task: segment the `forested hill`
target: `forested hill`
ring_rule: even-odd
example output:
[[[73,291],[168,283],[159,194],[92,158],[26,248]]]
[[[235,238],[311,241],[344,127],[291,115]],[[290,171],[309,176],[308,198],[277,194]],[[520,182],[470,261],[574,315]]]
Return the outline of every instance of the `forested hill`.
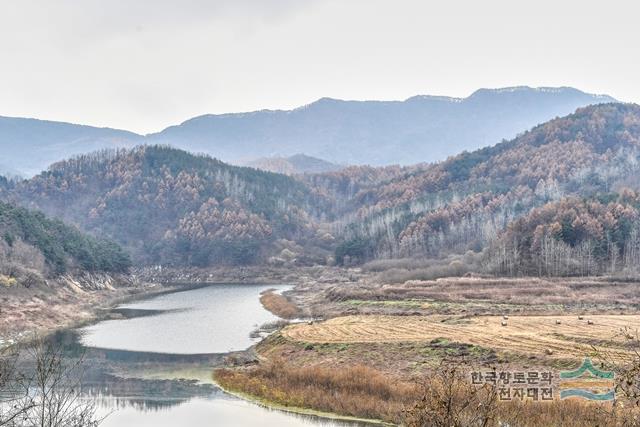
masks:
[[[409,167],[376,169],[373,175],[368,167],[360,168],[354,167],[338,172],[309,178],[316,185],[336,188],[335,183],[340,182],[340,188],[356,188],[361,192],[352,197],[357,206],[367,204],[377,209],[393,206],[424,194],[470,186],[496,186],[511,187],[521,185],[533,188],[547,180],[564,181],[583,178],[586,172],[592,172],[591,180],[595,179],[601,168],[609,169],[616,166],[615,161],[621,160],[616,177],[622,179],[628,172],[624,167],[628,161],[633,163],[633,157],[640,148],[640,106],[633,104],[623,104],[615,103],[587,107],[578,110],[573,114],[544,123],[512,140],[471,152],[465,152],[433,165],[426,164]],[[382,180],[377,175],[386,171]]]
[[[196,155],[163,146],[142,146],[131,150],[107,151],[81,156],[53,165],[50,170],[17,185],[14,194],[22,202],[77,225],[93,234],[112,238],[128,249],[138,262],[186,265],[200,265],[259,262],[275,250],[285,249],[287,241],[304,241],[315,232],[310,216],[315,212],[324,210],[322,199],[315,195],[302,183],[283,175],[228,165],[207,156]]]
[[[574,114],[545,123],[513,140],[469,153],[465,152],[438,164],[401,168],[372,171],[368,168],[349,168],[339,172],[307,177],[308,182],[341,206],[343,218],[335,227],[342,230],[343,243],[337,255],[360,259],[411,256],[437,256],[446,253],[485,249],[515,219],[530,212],[533,208],[568,197],[593,198],[627,188],[638,191],[640,183],[640,106],[628,104],[604,104],[580,109]]]
[[[493,271],[502,274],[514,274],[562,276],[569,275],[590,275],[606,273],[632,272],[640,273],[640,193],[629,190],[621,190],[620,194],[605,194],[588,199],[573,197],[567,197],[534,209],[523,217],[513,221],[496,241],[492,242],[488,250],[487,258]]]
[[[512,140],[471,152],[464,152],[439,163],[381,167],[353,166],[339,171],[293,177],[225,164],[212,158],[162,146],[144,146],[129,150],[99,152],[61,162],[28,181],[4,183],[5,192],[22,204],[37,208],[74,224],[95,235],[112,238],[130,251],[137,262],[151,264],[194,265],[239,264],[292,261],[308,263],[323,262],[332,254],[338,263],[351,264],[374,259],[410,257],[435,258],[472,251],[487,257],[485,264],[517,274],[561,270],[571,274],[579,270],[577,258],[592,248],[591,273],[617,268],[629,262],[638,224],[636,199],[640,188],[640,106],[629,104],[603,104],[580,109],[573,114],[544,123]],[[548,265],[548,247],[565,254],[563,268]],[[523,241],[507,237],[510,230],[522,230]],[[515,221],[533,215],[525,224]],[[605,238],[606,248],[594,241]]]
[[[0,284],[9,285],[14,281],[27,284],[70,271],[77,270],[85,272],[126,272],[131,264],[129,257],[118,245],[110,241],[96,239],[81,232],[75,228],[64,224],[60,221],[50,219],[40,212],[27,210],[8,203],[0,202]]]

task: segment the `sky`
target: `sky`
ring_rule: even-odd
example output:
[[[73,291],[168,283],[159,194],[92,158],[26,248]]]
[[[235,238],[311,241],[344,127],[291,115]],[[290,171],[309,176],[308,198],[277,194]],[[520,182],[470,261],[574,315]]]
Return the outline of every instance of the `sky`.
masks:
[[[465,97],[481,87],[532,86],[572,86],[591,93],[608,94],[622,101],[640,102],[640,3],[636,0],[517,0],[208,0],[0,0],[0,115],[37,118],[119,128],[148,134],[201,114],[296,108],[320,98],[400,100],[419,94]]]

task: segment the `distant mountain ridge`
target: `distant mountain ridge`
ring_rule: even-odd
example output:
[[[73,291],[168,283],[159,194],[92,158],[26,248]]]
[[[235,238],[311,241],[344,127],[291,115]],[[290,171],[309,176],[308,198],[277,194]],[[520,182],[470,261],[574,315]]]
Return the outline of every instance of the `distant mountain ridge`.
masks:
[[[465,99],[437,96],[415,96],[403,101],[348,101],[326,98],[293,110],[266,110],[247,113],[200,116],[146,137],[155,143],[168,144],[192,151],[208,153],[229,162],[252,160],[247,158],[287,156],[297,152],[336,163],[383,165],[439,161],[465,150],[472,150],[514,137],[519,133],[547,120],[572,113],[578,108],[588,105],[616,101],[609,96],[588,94],[573,88],[543,88],[515,87],[499,89],[480,89]]]
[[[302,154],[297,154],[289,157],[267,157],[258,159],[247,163],[247,166],[266,171],[288,175],[304,174],[309,173],[313,174],[331,172],[341,170],[343,166],[320,159]]]
[[[3,164],[25,175],[33,175],[55,162],[76,155],[107,148],[128,148],[141,144],[165,144],[189,151],[208,154],[226,162],[245,164],[258,158],[287,157],[300,153],[338,164],[360,164],[383,165],[439,161],[465,150],[473,150],[510,138],[538,124],[559,116],[567,115],[584,106],[616,101],[607,95],[594,95],[572,88],[532,88],[523,86],[498,89],[481,89],[466,98],[420,95],[401,101],[348,101],[326,98],[292,110],[273,110],[200,116],[145,136],[122,130],[31,119],[0,117],[0,153]]]
[[[102,128],[76,124],[27,118],[0,117],[0,155],[2,166],[1,170],[14,174],[34,175],[40,172],[53,163],[75,155],[105,149],[131,147],[144,141],[144,137],[128,131],[108,128]]]

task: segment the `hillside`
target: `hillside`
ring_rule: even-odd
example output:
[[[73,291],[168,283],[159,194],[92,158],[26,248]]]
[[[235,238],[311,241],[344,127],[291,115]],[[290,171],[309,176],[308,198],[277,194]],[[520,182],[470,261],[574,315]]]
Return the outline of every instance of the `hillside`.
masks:
[[[266,171],[288,175],[303,174],[315,174],[336,171],[344,168],[342,166],[309,156],[302,154],[298,154],[288,157],[276,157],[262,158],[246,163],[247,166]]]
[[[187,265],[244,264],[262,261],[269,255],[289,247],[287,241],[303,241],[314,236],[314,228],[309,216],[323,209],[321,199],[314,195],[301,183],[283,175],[227,165],[215,159],[162,146],[141,146],[131,150],[107,151],[81,156],[53,165],[50,170],[17,185],[13,193],[24,204],[36,207],[94,234],[111,238],[128,248],[137,262]]]
[[[630,195],[640,191],[640,105],[611,103],[585,107],[568,116],[551,120],[509,141],[470,152],[463,152],[440,163],[382,167],[354,166],[331,172],[290,176],[233,166],[204,155],[197,155],[164,146],[142,146],[131,150],[109,151],[81,156],[53,165],[50,170],[26,181],[0,184],[16,200],[74,224],[95,235],[108,237],[123,245],[139,263],[204,266],[226,264],[236,265],[292,262],[305,264],[322,263],[332,254],[338,263],[348,265],[375,259],[402,258],[443,258],[471,251],[474,264],[483,256],[483,265],[517,274],[547,271],[537,259],[539,246],[509,238],[509,230],[522,229],[522,236],[530,236],[539,224],[543,229],[556,230],[554,217],[524,228],[517,221],[549,205],[564,212],[567,205],[577,216],[559,214],[565,232],[580,230],[580,222],[591,216],[601,222],[603,233],[563,242],[573,248],[609,236],[607,252],[599,245],[592,272],[604,272],[607,265],[623,269],[627,246],[638,223],[635,213],[625,219],[624,232],[616,231],[610,216],[638,210]],[[504,252],[509,250],[520,255],[506,266]],[[580,269],[566,266],[561,270],[571,275]],[[579,255],[566,249],[565,260]],[[555,232],[548,235],[557,240],[563,236]]]
[[[191,151],[207,153],[228,162],[245,162],[260,157],[278,157],[301,153],[339,164],[360,164],[383,165],[439,161],[465,150],[472,150],[495,143],[555,117],[569,114],[579,107],[597,103],[614,101],[611,97],[591,95],[572,88],[538,88],[519,87],[494,90],[480,89],[467,98],[416,96],[403,101],[348,101],[326,98],[290,111],[275,111],[267,110],[238,114],[204,115],[148,136],[149,142],[167,144]]]
[[[342,219],[334,224],[345,239],[337,254],[359,259],[417,256],[436,256],[469,250],[479,251],[499,236],[511,222],[539,206],[568,197],[592,198],[629,188],[638,191],[640,180],[640,105],[605,104],[583,108],[571,115],[545,123],[510,141],[472,152],[465,152],[438,164],[395,169],[381,180],[375,176],[367,180],[369,170],[356,168],[309,178],[310,182],[342,209]]]
[[[40,212],[27,210],[8,203],[0,202],[0,283],[6,286],[17,283],[28,286],[43,280],[47,277],[53,277],[69,271],[120,273],[127,271],[131,264],[129,257],[119,246],[112,242],[91,237],[57,220],[50,219]]]
[[[583,276],[607,273],[630,272],[640,272],[640,194],[629,190],[624,190],[620,195],[609,194],[589,199],[567,197],[534,209],[526,215],[510,223],[503,234],[492,244],[489,257],[493,271],[504,274],[546,275],[554,276],[579,275]]]

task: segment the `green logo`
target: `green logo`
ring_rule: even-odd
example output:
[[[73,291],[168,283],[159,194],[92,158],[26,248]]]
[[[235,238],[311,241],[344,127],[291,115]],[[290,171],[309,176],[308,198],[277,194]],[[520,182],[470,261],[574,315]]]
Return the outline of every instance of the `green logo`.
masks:
[[[560,373],[560,385],[561,389],[560,396],[561,399],[576,397],[598,401],[609,401],[615,398],[614,372],[609,372],[603,371],[595,367],[589,358],[585,358],[582,364],[578,369],[570,371],[564,371]]]

